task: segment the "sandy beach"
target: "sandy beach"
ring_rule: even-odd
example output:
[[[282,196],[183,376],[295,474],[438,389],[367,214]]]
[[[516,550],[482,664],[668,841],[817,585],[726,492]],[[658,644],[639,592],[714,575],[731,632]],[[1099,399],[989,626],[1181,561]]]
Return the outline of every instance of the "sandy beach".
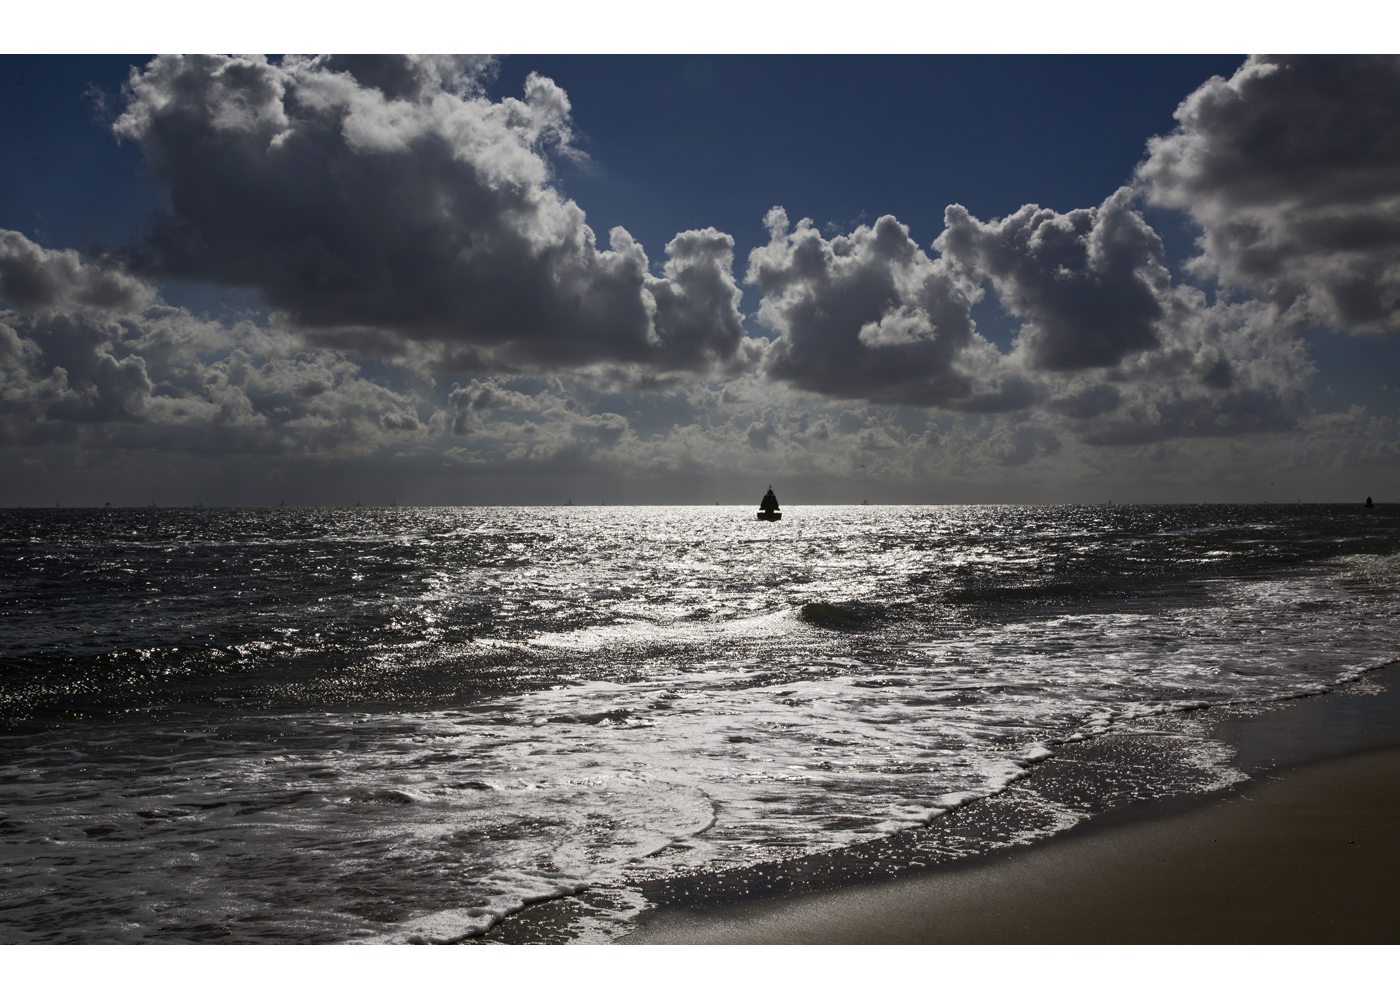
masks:
[[[1400,748],[1368,751],[1275,772],[1182,814],[1091,827],[974,866],[700,912],[660,911],[621,944],[678,944],[1197,943],[1398,943],[1400,935]]]

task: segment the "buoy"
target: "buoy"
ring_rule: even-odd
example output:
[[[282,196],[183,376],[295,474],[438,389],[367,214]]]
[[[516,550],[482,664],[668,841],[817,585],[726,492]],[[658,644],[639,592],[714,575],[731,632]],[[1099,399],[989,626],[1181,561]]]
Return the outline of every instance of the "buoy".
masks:
[[[758,520],[774,522],[780,520],[782,516],[777,499],[771,485],[761,501],[757,515]]]

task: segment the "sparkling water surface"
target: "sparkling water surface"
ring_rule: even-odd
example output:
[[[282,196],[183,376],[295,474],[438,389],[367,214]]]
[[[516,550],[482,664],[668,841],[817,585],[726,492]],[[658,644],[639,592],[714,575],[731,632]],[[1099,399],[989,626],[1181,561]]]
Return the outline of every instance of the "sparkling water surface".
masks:
[[[0,941],[453,941],[481,932],[531,902],[580,892],[597,901],[568,932],[577,941],[605,940],[627,930],[645,880],[805,855],[919,826],[958,804],[999,791],[1056,748],[1185,706],[1278,699],[1328,688],[1394,658],[1400,573],[1400,514],[1388,508],[1253,505],[1078,507],[788,507],[776,525],[736,507],[13,510],[0,512]],[[1239,777],[1200,735],[1200,788]],[[1022,834],[1031,838],[1079,821],[1079,813],[1046,807]]]

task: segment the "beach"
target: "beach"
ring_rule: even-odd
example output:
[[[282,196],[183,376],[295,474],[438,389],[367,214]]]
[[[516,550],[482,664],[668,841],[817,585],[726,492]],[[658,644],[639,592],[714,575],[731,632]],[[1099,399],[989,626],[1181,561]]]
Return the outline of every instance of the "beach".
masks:
[[[635,944],[1247,944],[1397,943],[1400,929],[1400,748],[1358,753],[1269,776],[1187,812],[1062,836],[1020,853],[965,868],[702,913],[666,912],[620,943]]]
[[[1198,714],[1216,735],[1233,741],[1235,762],[1258,776],[1211,795],[1188,795],[1106,811],[1081,825],[1032,845],[881,881],[702,908],[664,907],[643,920],[643,927],[620,944],[1347,944],[1400,943],[1400,672],[1391,666],[1340,690],[1259,709],[1210,709]],[[1106,736],[1107,760],[1126,752]]]

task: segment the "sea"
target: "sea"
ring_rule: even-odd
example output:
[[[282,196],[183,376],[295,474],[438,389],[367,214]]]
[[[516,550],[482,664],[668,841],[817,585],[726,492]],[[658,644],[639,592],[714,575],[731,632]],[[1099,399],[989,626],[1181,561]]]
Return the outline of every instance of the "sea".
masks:
[[[741,893],[750,873],[900,842],[943,864],[1055,835],[1126,801],[1227,788],[1247,777],[1215,729],[1193,723],[1204,706],[1261,706],[1350,685],[1400,657],[1400,505],[1258,505],[787,506],[779,523],[758,522],[753,506],[4,509],[0,523],[0,943],[492,943],[536,925],[535,940],[602,944],[626,934],[661,901],[721,883]],[[1136,732],[1157,749],[1124,770],[1112,796],[1089,800],[1061,783],[1025,781],[1047,762]],[[953,822],[978,804],[1016,802],[988,825]]]

